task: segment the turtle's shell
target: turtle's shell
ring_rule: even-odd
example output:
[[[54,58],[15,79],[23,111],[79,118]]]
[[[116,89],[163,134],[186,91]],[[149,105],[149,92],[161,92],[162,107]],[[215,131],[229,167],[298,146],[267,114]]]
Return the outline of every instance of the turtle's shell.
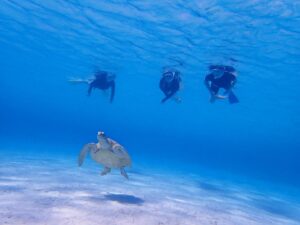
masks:
[[[96,146],[98,147],[91,151],[91,157],[97,162],[107,167],[112,168],[119,168],[132,165],[131,164],[131,160],[129,156],[124,147],[120,145],[116,142],[112,140],[108,139],[111,145],[109,146],[104,146],[98,145]]]

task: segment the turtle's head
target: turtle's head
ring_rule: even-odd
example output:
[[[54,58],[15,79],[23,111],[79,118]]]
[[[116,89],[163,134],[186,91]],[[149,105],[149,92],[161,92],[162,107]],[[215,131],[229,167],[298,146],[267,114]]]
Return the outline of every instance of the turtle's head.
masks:
[[[106,136],[104,132],[102,131],[98,131],[97,137],[98,141],[101,141],[106,140]]]

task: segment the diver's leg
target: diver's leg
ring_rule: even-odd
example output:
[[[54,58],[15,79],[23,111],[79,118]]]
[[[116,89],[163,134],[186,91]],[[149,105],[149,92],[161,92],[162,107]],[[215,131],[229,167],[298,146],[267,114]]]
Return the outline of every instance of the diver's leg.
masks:
[[[68,80],[70,83],[77,84],[90,84],[91,81],[88,79],[74,78],[72,78]]]
[[[91,84],[89,85],[88,94],[86,95],[90,96],[92,91],[94,87],[93,88],[93,84]]]
[[[122,175],[127,179],[129,179],[127,174],[123,166],[122,168],[120,168],[121,175]]]
[[[101,176],[105,175],[111,171],[111,168],[107,167],[104,167],[103,171],[101,172]]]

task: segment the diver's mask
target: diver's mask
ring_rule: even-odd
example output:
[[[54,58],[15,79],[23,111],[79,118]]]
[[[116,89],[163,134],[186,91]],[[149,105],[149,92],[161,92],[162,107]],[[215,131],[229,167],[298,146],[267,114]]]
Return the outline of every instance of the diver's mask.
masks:
[[[166,71],[163,75],[164,78],[166,82],[172,82],[173,81],[175,76],[175,72],[169,71],[167,73]]]

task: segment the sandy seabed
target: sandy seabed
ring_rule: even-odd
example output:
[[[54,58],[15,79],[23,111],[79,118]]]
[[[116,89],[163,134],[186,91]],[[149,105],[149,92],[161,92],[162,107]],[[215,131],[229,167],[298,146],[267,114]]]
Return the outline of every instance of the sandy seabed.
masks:
[[[0,169],[0,225],[19,225],[126,225],[192,225],[196,224],[213,225],[254,225],[258,224],[265,225],[272,224],[277,225],[293,225],[300,224],[300,207],[299,203],[254,190],[241,188],[236,184],[230,184],[215,180],[203,178],[197,175],[174,175],[158,173],[143,172],[135,169],[129,170],[130,179],[126,180],[116,170],[106,176],[100,177],[101,168],[89,161],[81,169],[76,166],[76,159],[34,158],[18,158],[12,159],[7,157],[1,160]]]

